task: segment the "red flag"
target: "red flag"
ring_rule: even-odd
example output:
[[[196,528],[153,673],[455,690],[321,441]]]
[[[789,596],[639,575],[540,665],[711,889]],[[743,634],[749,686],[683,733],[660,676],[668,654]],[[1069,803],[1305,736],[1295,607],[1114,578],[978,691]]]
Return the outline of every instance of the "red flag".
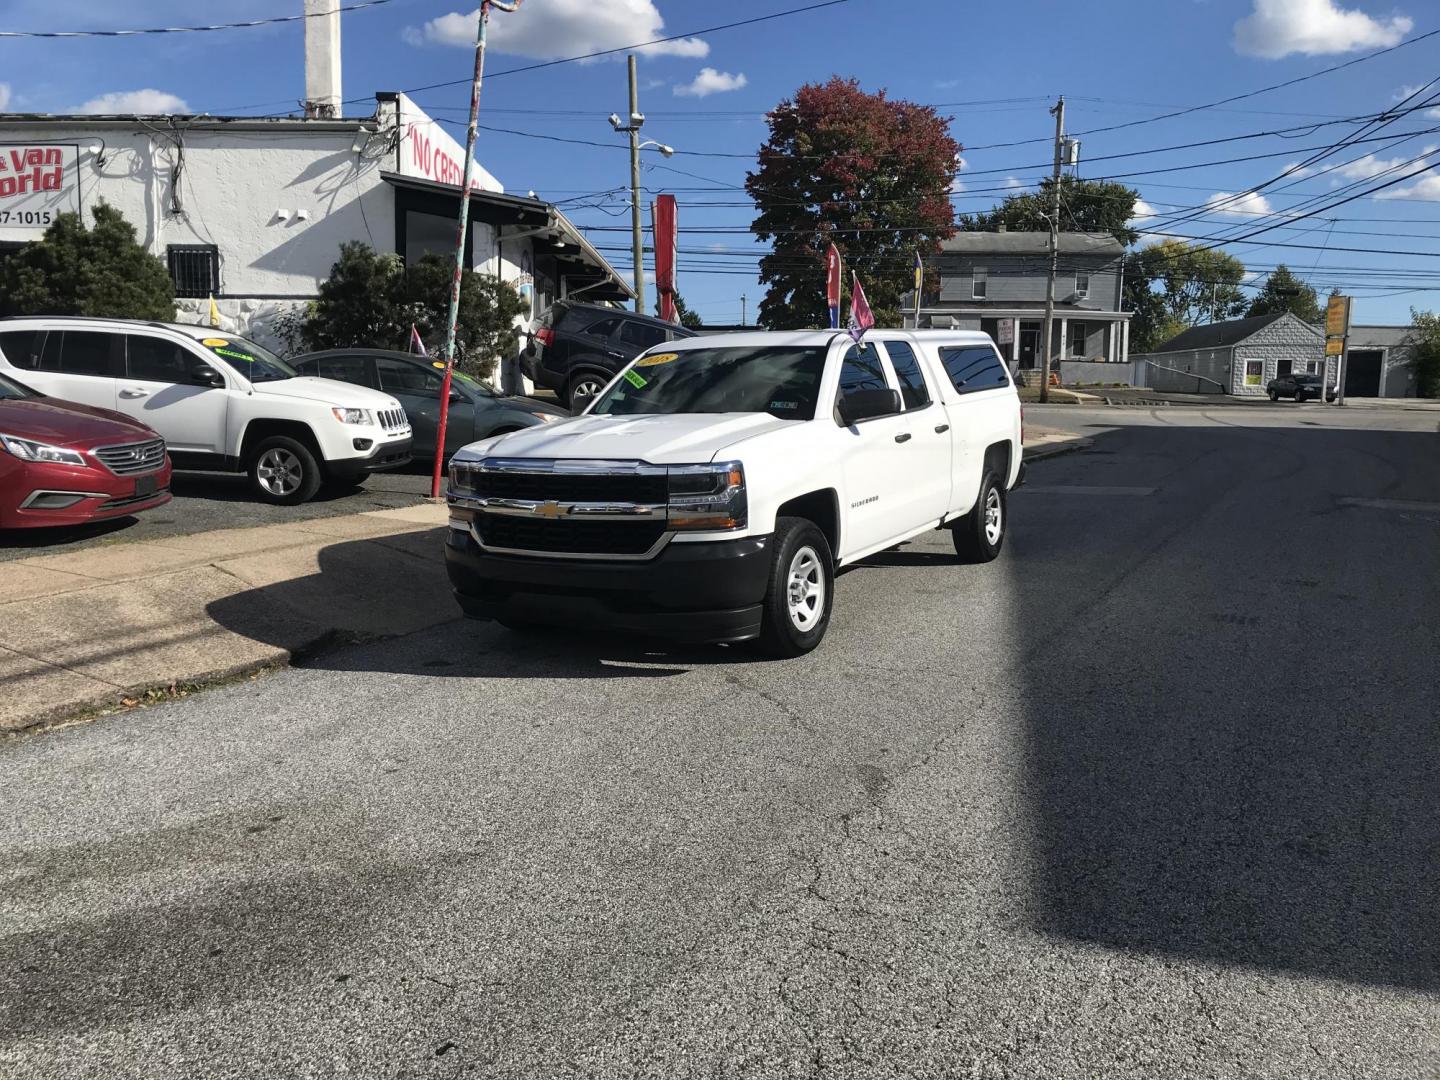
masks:
[[[826,253],[826,289],[831,329],[838,329],[841,298],[841,258],[837,248],[831,243]]]
[[[426,349],[415,325],[412,322],[412,333],[410,343],[410,352],[424,356],[429,356]]]
[[[857,275],[852,274],[852,293],[849,326],[849,332],[854,341],[858,343],[866,330],[875,326],[875,319],[866,299]]]
[[[661,193],[652,207],[652,219],[655,247],[656,285],[659,302],[660,318],[676,323],[675,286],[676,251],[678,239],[678,211],[675,195]]]

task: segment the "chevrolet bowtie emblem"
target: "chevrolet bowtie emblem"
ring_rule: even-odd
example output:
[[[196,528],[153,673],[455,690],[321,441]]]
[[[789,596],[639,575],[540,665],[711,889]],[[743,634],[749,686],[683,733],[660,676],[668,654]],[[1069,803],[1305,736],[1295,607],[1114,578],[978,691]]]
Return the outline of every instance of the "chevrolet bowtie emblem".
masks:
[[[537,505],[532,508],[532,513],[550,520],[555,520],[568,514],[569,508],[561,505],[559,502],[551,500]]]

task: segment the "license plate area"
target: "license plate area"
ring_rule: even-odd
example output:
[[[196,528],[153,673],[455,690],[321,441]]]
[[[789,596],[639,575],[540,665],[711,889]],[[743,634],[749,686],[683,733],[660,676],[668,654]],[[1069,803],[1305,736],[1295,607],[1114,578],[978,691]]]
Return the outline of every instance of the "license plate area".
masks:
[[[135,480],[135,496],[139,497],[154,494],[158,489],[158,478],[154,475],[139,477]]]

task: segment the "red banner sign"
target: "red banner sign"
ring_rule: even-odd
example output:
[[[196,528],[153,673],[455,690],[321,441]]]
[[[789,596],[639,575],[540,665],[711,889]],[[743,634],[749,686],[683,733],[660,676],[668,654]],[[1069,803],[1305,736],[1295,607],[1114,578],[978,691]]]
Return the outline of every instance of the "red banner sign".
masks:
[[[654,235],[656,278],[660,317],[671,322],[677,322],[675,299],[675,278],[678,237],[678,210],[675,196],[670,194],[660,194],[652,207],[652,222]]]

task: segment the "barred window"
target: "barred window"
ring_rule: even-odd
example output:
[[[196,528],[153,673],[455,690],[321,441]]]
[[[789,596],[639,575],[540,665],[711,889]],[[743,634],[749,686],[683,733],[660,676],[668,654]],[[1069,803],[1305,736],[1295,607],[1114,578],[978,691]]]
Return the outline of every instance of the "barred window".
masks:
[[[213,245],[170,245],[167,249],[167,261],[174,285],[177,298],[205,298],[220,293],[218,248]]]

